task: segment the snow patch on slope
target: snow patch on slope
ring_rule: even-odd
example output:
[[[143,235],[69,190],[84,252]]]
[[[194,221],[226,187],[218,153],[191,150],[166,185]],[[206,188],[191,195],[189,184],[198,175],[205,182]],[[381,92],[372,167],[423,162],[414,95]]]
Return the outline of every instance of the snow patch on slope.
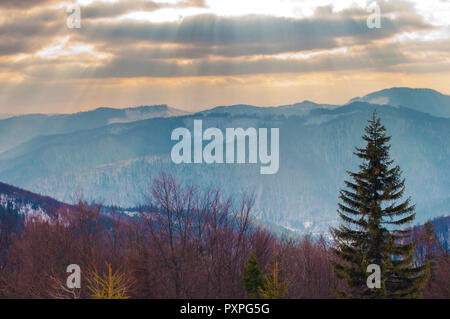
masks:
[[[9,208],[18,212],[19,215],[25,216],[25,221],[34,220],[40,220],[48,223],[51,219],[49,215],[39,206],[35,207],[30,203],[21,203],[17,201],[14,197],[9,196],[5,194],[0,194],[0,207],[7,209]]]

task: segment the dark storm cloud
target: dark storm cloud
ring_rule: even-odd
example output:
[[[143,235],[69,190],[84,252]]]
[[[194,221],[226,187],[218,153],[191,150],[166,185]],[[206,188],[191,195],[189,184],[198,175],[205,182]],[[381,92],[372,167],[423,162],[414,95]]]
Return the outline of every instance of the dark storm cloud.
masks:
[[[34,14],[25,13],[11,16],[3,21],[0,25],[0,55],[9,55],[21,53],[32,53],[39,49],[49,45],[53,39],[57,38],[62,32],[68,32],[65,23],[66,16],[64,11],[60,10],[43,10]]]
[[[385,56],[364,52],[366,53],[355,56],[353,55],[339,55],[333,56],[325,55],[317,58],[298,60],[300,59],[286,59],[266,58],[254,61],[235,61],[225,60],[215,61],[201,60],[185,65],[180,65],[172,62],[156,61],[151,60],[138,62],[135,60],[119,59],[115,60],[108,64],[95,70],[92,75],[94,77],[109,78],[107,77],[149,77],[200,76],[222,76],[256,74],[281,73],[299,73],[329,71],[354,70],[358,69],[375,70],[380,71],[380,68],[387,70],[392,66],[407,62],[408,58],[400,54],[388,56],[388,60]]]
[[[0,26],[0,35],[14,37],[18,39],[36,36],[44,37],[57,35],[62,29],[66,27],[65,22],[66,16],[63,10],[51,10],[47,11],[45,10],[35,14],[22,14],[5,20]]]
[[[309,50],[331,49],[339,46],[338,39],[347,38],[354,44],[369,43],[374,40],[388,38],[403,31],[420,30],[430,27],[419,18],[412,16],[402,16],[394,20],[383,17],[381,22],[383,27],[379,29],[371,29],[367,27],[365,18],[355,19],[351,18],[339,19],[316,18],[312,19],[299,19],[258,16],[251,16],[231,18],[208,15],[199,15],[182,20],[182,23],[175,22],[155,24],[151,23],[125,21],[113,23],[86,23],[82,32],[78,34],[81,41],[88,41],[97,43],[104,50],[115,53],[121,49],[120,55],[126,55],[133,52],[133,46],[137,47],[142,44],[175,44],[179,47],[156,49],[140,49],[141,57],[152,57],[156,59],[169,58],[202,58],[208,56],[233,57],[256,55],[266,55]],[[128,47],[127,51],[122,50],[124,44]]]
[[[371,39],[384,38],[391,36],[401,31],[424,29],[428,27],[419,17],[401,17],[395,20],[383,18],[381,22],[383,27],[379,29],[371,29],[367,27],[366,19],[346,19],[342,20],[317,18],[318,19],[297,19],[261,16],[251,16],[232,18],[209,15],[199,15],[187,18],[180,23],[175,22],[155,24],[141,22],[87,23],[81,35],[88,39],[109,43],[120,42],[131,42],[142,41],[166,43],[191,44],[226,45],[273,43],[283,43],[295,41],[302,42],[306,45],[310,42],[318,44],[324,41],[328,43],[338,37],[358,37]]]
[[[83,19],[113,18],[133,12],[139,11],[150,12],[165,8],[176,8],[199,7],[203,8],[207,6],[204,0],[189,0],[180,2],[175,4],[142,0],[127,1],[123,0],[122,1],[112,2],[97,2],[81,7],[82,15]]]
[[[132,1],[121,1],[109,3],[101,2],[97,2],[81,7],[82,15],[83,19],[88,19],[111,18],[118,17],[125,14],[138,11],[150,12],[165,8],[194,7],[204,7],[205,5],[204,1],[187,1],[176,4],[149,1],[147,0],[134,0]]]
[[[198,59],[212,57],[232,58],[241,57],[247,57],[261,55],[267,55],[278,54],[288,52],[295,52],[307,50],[322,49],[329,49],[337,47],[338,44],[333,39],[323,40],[321,42],[305,38],[305,41],[280,42],[274,43],[267,42],[259,43],[245,43],[229,45],[218,45],[212,46],[202,43],[195,45],[184,44],[179,47],[160,47],[156,46],[146,47],[129,47],[125,53],[119,46],[117,47],[109,45],[101,48],[118,56],[126,56],[127,58],[142,59]]]
[[[96,2],[92,4],[87,6],[83,6],[81,9],[83,19],[110,18],[116,17],[122,15],[135,11],[154,11],[167,6],[161,3],[151,2],[153,1],[148,2],[148,1],[137,0],[132,2],[128,2],[122,1],[110,3]]]
[[[22,41],[18,41],[13,39],[10,39],[0,38],[0,56],[12,55],[18,52],[25,52],[30,50],[31,48],[30,46]]]
[[[255,74],[282,73],[298,73],[351,70],[365,70],[390,71],[402,64],[416,62],[394,47],[390,51],[386,51],[381,48],[371,48],[349,54],[337,54],[333,55],[325,54],[307,59],[291,59],[264,58],[256,60],[232,60],[228,59],[218,60],[199,59],[187,64],[181,64],[173,61],[138,58],[134,56],[122,56],[114,59],[102,66],[87,69],[80,67],[75,64],[65,70],[61,75],[71,78],[122,78],[145,77],[216,76],[229,76]],[[56,66],[50,64],[44,65],[25,67],[29,76],[44,77]]]
[[[54,4],[57,0],[1,0],[0,3],[0,10],[1,8],[12,9],[28,9],[30,8],[39,6],[46,5],[53,2]]]
[[[432,28],[413,12],[411,5],[400,2],[394,5],[381,2],[386,11],[398,13],[395,19],[386,16],[381,19],[382,29],[368,29],[366,22],[369,13],[360,9],[350,9],[337,13],[332,13],[332,7],[320,7],[311,18],[300,19],[264,16],[221,17],[214,15],[197,15],[178,22],[154,23],[130,21],[98,21],[102,17],[112,17],[126,13],[129,8],[142,8],[148,11],[157,10],[168,4],[138,0],[134,2],[94,3],[82,8],[82,29],[68,30],[65,24],[67,15],[65,9],[45,10],[15,19],[6,20],[0,27],[0,56],[21,53],[30,53],[50,45],[55,38],[66,36],[79,43],[95,45],[95,51],[109,54],[109,58],[91,65],[84,61],[74,62],[75,58],[65,56],[44,60],[35,57],[10,66],[10,71],[19,71],[30,76],[43,77],[57,73],[65,78],[152,77],[200,76],[217,76],[274,73],[369,69],[383,71],[395,69],[412,62],[404,47],[381,45],[376,43],[406,31],[418,31]],[[362,50],[353,49],[351,54],[325,55],[302,60],[294,58],[277,59],[269,55],[286,53],[335,49],[344,46],[351,47],[362,46]],[[205,6],[204,1],[183,1],[177,6]],[[189,63],[179,63],[187,59]]]
[[[65,7],[55,9],[47,5],[61,2],[56,0],[0,0],[0,14],[3,14],[0,24],[0,56],[17,54],[22,53],[31,53],[36,50],[49,45],[53,39],[59,36],[73,36],[78,30],[72,30],[67,28],[66,23],[68,14]],[[81,7],[81,17],[84,24],[87,20],[94,21],[101,18],[112,18],[136,11],[155,11],[163,8],[190,7],[206,7],[204,0],[190,0],[182,1],[176,4],[168,4],[145,0],[123,0],[111,3],[100,1]],[[91,41],[88,39],[84,38],[85,43]],[[37,9],[32,12],[28,9]],[[8,9],[16,9],[11,11]]]
[[[22,63],[21,70],[26,74],[33,77],[44,78],[55,69],[60,69],[60,76],[70,78],[124,78],[147,77],[222,76],[232,76],[258,74],[287,73],[327,72],[340,71],[361,71],[418,73],[450,71],[450,64],[442,62],[436,63],[435,59],[430,60],[430,56],[439,59],[441,55],[445,55],[450,45],[450,40],[442,40],[434,44],[432,41],[421,47],[421,41],[412,41],[404,44],[396,43],[372,44],[357,47],[345,52],[326,53],[302,59],[287,56],[283,59],[270,57],[255,59],[229,59],[225,58],[217,60],[205,59],[195,59],[188,63],[178,63],[176,59],[171,60],[146,57],[144,53],[137,50],[127,50],[127,54],[119,55],[100,66],[92,67],[84,67],[79,65],[75,59],[69,64],[67,60],[53,60],[47,63]],[[414,54],[421,48],[427,52],[426,56]]]
[[[155,8],[167,6],[176,7],[207,7],[205,0],[186,0],[174,5],[157,2],[142,0],[122,0],[112,3],[100,1],[83,7],[86,11],[87,16],[97,17],[98,16],[114,16],[123,14],[128,12],[134,8],[139,9],[137,10],[151,11]],[[50,4],[54,4],[63,1],[57,0],[0,0],[0,8],[9,9],[28,9],[36,7],[42,7]],[[100,13],[103,9],[106,13]],[[69,0],[68,3],[73,2]]]

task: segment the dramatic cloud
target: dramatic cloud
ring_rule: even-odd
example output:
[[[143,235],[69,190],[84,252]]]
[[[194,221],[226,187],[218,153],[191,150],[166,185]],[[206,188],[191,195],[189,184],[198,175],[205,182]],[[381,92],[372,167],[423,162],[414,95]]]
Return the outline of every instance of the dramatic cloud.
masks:
[[[260,0],[250,6],[249,2],[235,1],[198,0],[72,1],[41,0],[21,1],[4,0],[0,2],[0,75],[0,113],[7,113],[22,92],[37,92],[41,86],[43,92],[60,82],[76,91],[80,89],[80,81],[103,84],[120,80],[123,86],[144,79],[167,79],[166,85],[190,78],[203,87],[217,83],[217,78],[224,79],[223,85],[231,86],[238,79],[242,91],[258,82],[267,89],[266,77],[282,78],[284,82],[301,84],[299,76],[311,78],[338,73],[356,78],[366,74],[383,78],[395,76],[411,79],[450,71],[450,23],[440,17],[447,8],[450,14],[450,4],[433,0],[429,6],[440,10],[426,11],[427,7],[416,1],[378,1],[381,28],[368,28],[367,19],[375,13],[372,1],[343,1],[334,3],[328,0],[320,7],[313,1],[277,0]],[[66,6],[79,3],[81,10],[81,29],[68,29]],[[61,99],[44,94],[42,104]],[[98,103],[91,97],[80,103],[89,104]],[[80,90],[77,96],[84,96]]]
[[[88,19],[111,18],[120,16],[134,12],[150,12],[165,8],[189,8],[193,7],[200,8],[205,8],[206,4],[204,0],[190,0],[173,3],[167,3],[144,0],[139,0],[127,1],[121,0],[123,1],[109,2],[96,2],[82,7],[83,19]]]
[[[45,5],[56,2],[55,0],[1,0],[0,3],[0,8],[13,9],[28,9],[34,7]]]

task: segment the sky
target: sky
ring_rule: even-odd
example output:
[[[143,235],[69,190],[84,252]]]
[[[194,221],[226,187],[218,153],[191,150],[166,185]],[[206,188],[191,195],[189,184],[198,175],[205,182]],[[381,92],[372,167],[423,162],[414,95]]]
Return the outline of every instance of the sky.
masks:
[[[292,104],[306,99],[320,103],[341,104],[352,98],[385,88],[399,86],[431,88],[450,95],[450,0],[410,0],[406,1],[341,0],[337,1],[299,0],[91,0],[66,1],[45,0],[0,0],[0,114],[47,113],[70,113],[102,107],[129,107],[143,105],[163,104],[189,111],[195,111],[219,105],[248,104],[265,106]],[[374,27],[379,12],[379,28]]]

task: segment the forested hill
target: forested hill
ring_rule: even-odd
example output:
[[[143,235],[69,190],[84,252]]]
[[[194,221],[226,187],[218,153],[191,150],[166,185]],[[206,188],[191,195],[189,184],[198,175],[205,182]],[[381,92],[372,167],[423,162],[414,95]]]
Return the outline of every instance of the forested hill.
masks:
[[[38,194],[0,182],[0,208],[6,209],[10,211],[14,211],[26,215],[32,215],[37,216],[39,215],[45,219],[54,215],[61,210],[67,210],[73,207],[73,206],[63,203],[47,196],[42,196]]]

